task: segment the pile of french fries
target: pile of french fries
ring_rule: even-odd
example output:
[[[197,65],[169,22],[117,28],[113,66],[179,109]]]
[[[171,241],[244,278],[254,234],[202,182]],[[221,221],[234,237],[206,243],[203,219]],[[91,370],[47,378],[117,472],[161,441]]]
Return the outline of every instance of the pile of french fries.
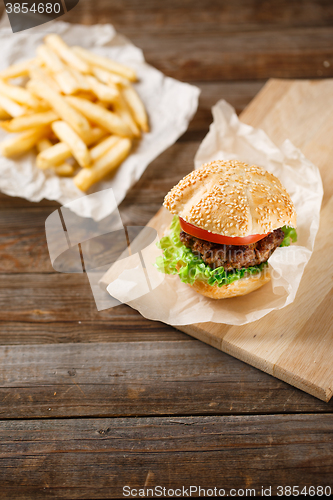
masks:
[[[143,104],[132,84],[137,78],[133,69],[79,47],[69,47],[56,33],[45,36],[44,45],[38,46],[36,58],[11,66],[0,72],[0,125],[4,130],[13,134],[0,143],[0,151],[6,158],[24,154],[35,148],[37,153],[36,164],[38,168],[43,170],[52,169],[58,176],[73,176],[74,183],[80,190],[85,191],[116,169],[130,153],[134,141],[140,138],[142,133],[149,131],[148,118]],[[10,80],[25,76],[25,84],[18,85]]]

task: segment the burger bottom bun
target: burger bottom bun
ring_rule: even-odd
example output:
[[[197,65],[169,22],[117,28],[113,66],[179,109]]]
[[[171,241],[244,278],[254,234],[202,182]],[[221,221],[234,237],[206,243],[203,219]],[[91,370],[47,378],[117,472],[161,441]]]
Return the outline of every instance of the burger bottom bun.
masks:
[[[229,284],[219,287],[216,285],[209,285],[203,281],[197,280],[190,286],[197,292],[207,297],[215,299],[221,299],[234,297],[248,294],[269,282],[271,278],[267,267],[264,271],[256,275],[251,275],[242,278]]]

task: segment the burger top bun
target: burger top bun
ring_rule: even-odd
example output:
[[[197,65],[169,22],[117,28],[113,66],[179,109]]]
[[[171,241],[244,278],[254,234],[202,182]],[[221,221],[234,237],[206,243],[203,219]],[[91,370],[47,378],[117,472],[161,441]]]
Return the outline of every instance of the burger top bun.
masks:
[[[189,223],[213,233],[234,237],[243,237],[255,234],[265,234],[283,226],[296,227],[296,212],[291,198],[279,180],[273,175],[262,168],[254,165],[249,165],[236,160],[223,161],[218,160],[203,165],[200,169],[193,171],[181,180],[165,197],[164,205],[171,213],[176,214]]]

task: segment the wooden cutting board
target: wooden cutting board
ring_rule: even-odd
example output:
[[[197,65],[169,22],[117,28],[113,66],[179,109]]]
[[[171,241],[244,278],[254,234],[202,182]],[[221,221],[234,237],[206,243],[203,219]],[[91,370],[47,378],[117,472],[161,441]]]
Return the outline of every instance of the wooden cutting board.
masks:
[[[266,372],[325,401],[330,401],[333,391],[333,265],[331,261],[333,256],[333,109],[333,79],[311,81],[281,80],[274,79],[269,81],[241,115],[241,120],[255,127],[262,128],[277,145],[281,145],[284,140],[288,138],[315,164],[320,168],[324,186],[324,197],[320,228],[316,239],[315,250],[305,271],[295,301],[290,305],[278,311],[274,311],[256,322],[242,326],[234,326],[212,323],[204,323],[185,326],[176,326],[176,328],[202,341]],[[147,225],[159,229],[168,215],[161,209]]]

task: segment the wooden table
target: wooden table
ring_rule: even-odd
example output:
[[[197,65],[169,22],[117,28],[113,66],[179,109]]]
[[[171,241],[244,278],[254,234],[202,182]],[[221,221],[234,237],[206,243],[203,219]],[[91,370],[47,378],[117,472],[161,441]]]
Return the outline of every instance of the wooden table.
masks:
[[[44,221],[58,207],[57,203],[46,201],[36,204],[1,194],[0,230],[0,360],[0,454],[0,497],[13,499],[76,498],[121,498],[125,484],[135,489],[158,486],[173,489],[192,486],[230,490],[252,488],[259,494],[262,486],[276,492],[278,486],[333,486],[333,400],[327,404],[163,324],[147,320],[125,305],[97,313],[86,275],[57,274],[51,267],[45,239]],[[167,191],[193,168],[193,157],[211,122],[210,108],[220,98],[225,98],[240,112],[250,101],[269,77],[294,78],[333,77],[333,5],[331,0],[307,0],[303,2],[244,0],[223,1],[181,0],[165,2],[142,0],[80,0],[79,5],[62,19],[85,24],[110,22],[144,51],[147,61],[170,76],[196,84],[202,89],[199,109],[187,132],[170,148],[151,164],[120,206],[120,212],[125,225],[145,225],[158,209]]]

